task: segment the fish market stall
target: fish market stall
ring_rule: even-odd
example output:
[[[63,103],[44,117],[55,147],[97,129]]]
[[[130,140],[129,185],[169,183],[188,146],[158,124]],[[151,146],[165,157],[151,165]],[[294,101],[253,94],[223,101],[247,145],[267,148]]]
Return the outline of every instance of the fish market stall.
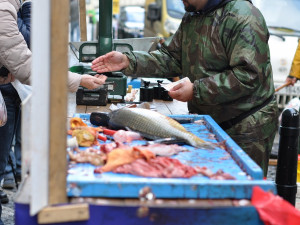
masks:
[[[100,157],[100,165],[90,164],[97,156],[89,158],[90,162],[75,162],[72,157],[84,152],[98,153],[101,147],[107,152],[113,140],[99,141],[99,145],[91,146],[93,150],[88,147],[81,147],[75,151],[71,147],[66,148],[67,137],[66,126],[67,120],[78,118],[87,126],[81,131],[98,129],[96,134],[111,140],[104,132],[104,128],[91,127],[90,112],[109,112],[110,104],[103,106],[76,106],[74,96],[69,97],[69,109],[67,113],[67,72],[68,64],[66,44],[68,39],[65,31],[68,25],[68,10],[69,0],[34,1],[33,18],[34,55],[33,60],[33,96],[28,105],[24,105],[22,131],[25,138],[24,152],[30,151],[22,160],[22,176],[24,180],[16,199],[15,212],[16,224],[75,224],[173,224],[263,224],[250,201],[255,185],[266,191],[276,192],[274,182],[263,180],[262,171],[230,138],[214,121],[209,115],[187,115],[186,104],[175,101],[154,100],[149,108],[182,122],[168,129],[166,121],[174,121],[164,117],[160,118],[160,126],[156,126],[155,133],[161,133],[160,138],[165,140],[164,133],[171,132],[188,134],[191,140],[181,136],[180,143],[176,142],[176,152],[166,156],[156,156],[162,152],[153,154],[151,144],[161,144],[165,147],[169,145],[164,142],[154,143],[149,139],[134,140],[128,145],[120,145],[128,150],[135,160],[131,162],[131,169],[125,171],[127,164],[107,168],[107,164],[110,160],[110,155],[115,149],[107,153],[105,160]],[[158,120],[154,119],[147,120],[144,115],[142,129],[147,126],[150,130]],[[145,165],[143,170],[133,168],[135,162]],[[41,29],[37,29],[41,21],[45,25]],[[156,112],[149,111],[149,115],[157,116]],[[140,130],[143,135],[152,133]],[[42,57],[46,63],[39,63]]]
[[[207,175],[198,175],[187,178],[153,178],[109,172],[100,174],[94,173],[96,167],[90,164],[78,164],[69,168],[69,174],[67,178],[68,188],[68,195],[73,203],[87,202],[102,210],[97,215],[104,219],[102,224],[119,224],[122,220],[122,224],[198,224],[205,221],[206,224],[217,224],[221,222],[225,224],[261,224],[257,214],[250,202],[253,186],[259,186],[267,191],[276,192],[273,182],[263,180],[262,171],[230,138],[214,121],[211,117],[205,115],[182,115],[178,109],[179,108],[186,114],[186,106],[182,103],[176,101],[172,102],[154,101],[153,106],[157,105],[157,112],[160,108],[171,109],[170,118],[190,118],[194,122],[183,124],[186,129],[208,142],[221,143],[219,147],[212,149],[200,149],[185,145],[188,151],[179,153],[171,157],[189,166],[198,166],[202,168],[208,168],[213,173],[222,171],[230,177],[227,181],[225,177],[220,180],[211,178]],[[90,114],[80,113],[74,115],[81,118],[88,123]],[[87,112],[93,112],[94,108],[86,107]],[[142,194],[146,189],[149,199]],[[176,110],[177,115],[172,114],[173,106]],[[119,216],[115,218],[116,211]]]
[[[187,109],[186,104],[175,100],[171,102],[158,100],[154,100],[151,105],[156,111],[169,115],[179,121],[183,118],[185,128],[207,142],[215,143],[217,147],[213,149],[197,148],[185,144],[182,146],[188,149],[170,157],[178,160],[185,165],[204,169],[204,173],[199,173],[187,178],[172,178],[148,177],[110,172],[98,173],[94,172],[97,167],[89,163],[69,163],[67,179],[67,195],[69,199],[68,206],[81,206],[80,210],[72,211],[86,216],[78,219],[83,224],[203,224],[220,224],[220,220],[224,224],[263,224],[259,217],[257,212],[250,202],[253,187],[258,186],[267,191],[276,192],[273,182],[263,180],[262,170],[246,155],[214,121],[209,115],[187,115]],[[106,106],[76,106],[74,96],[70,96],[68,118],[77,117],[90,126],[90,112],[109,112],[110,103]],[[28,211],[29,205],[16,204],[17,210]],[[37,224],[37,216],[31,218],[28,213],[26,220],[31,221],[31,224]],[[132,142],[132,145],[144,145],[146,141],[141,140]],[[81,147],[83,152],[87,147]],[[85,205],[86,211],[81,208]],[[186,118],[190,120],[186,124]],[[99,144],[105,144],[101,140]],[[217,172],[221,176],[217,178]],[[74,222],[68,224],[79,224]]]

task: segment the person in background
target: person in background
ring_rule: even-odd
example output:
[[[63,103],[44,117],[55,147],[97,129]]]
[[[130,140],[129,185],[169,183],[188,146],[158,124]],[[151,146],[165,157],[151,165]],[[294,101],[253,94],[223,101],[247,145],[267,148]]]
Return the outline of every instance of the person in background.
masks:
[[[22,84],[30,85],[31,69],[31,52],[28,48],[23,36],[19,31],[17,23],[17,13],[21,7],[21,2],[18,0],[0,0],[0,21],[5,21],[5,23],[0,22],[0,68],[1,72],[0,79],[0,90],[3,96],[7,110],[7,122],[4,127],[0,127],[0,179],[2,181],[11,145],[16,129],[22,95],[24,87]],[[90,89],[95,89],[104,83],[107,77],[103,75],[97,75],[93,76],[87,75],[81,75],[69,72],[68,75],[68,87],[70,92],[76,92],[79,86],[80,85]],[[2,206],[0,203],[0,217],[2,213]],[[4,224],[0,218],[0,225]]]
[[[94,41],[92,40],[97,40],[98,28],[98,24],[96,16],[96,12],[94,8],[87,10],[87,14],[89,23],[88,24],[89,26],[87,27],[88,31],[91,31],[89,32],[88,33],[88,37],[87,35],[88,40]]]
[[[70,5],[70,13],[71,35],[71,42],[79,41],[80,40],[80,36],[79,19],[79,7],[78,0],[71,0]]]
[[[11,166],[8,160],[6,167],[3,181],[2,188],[7,189],[13,189],[15,186],[15,180],[12,169],[14,169],[16,177],[17,182],[21,182],[21,111],[17,122],[15,135],[14,142],[15,143],[13,149],[12,147],[9,153],[12,165]],[[31,21],[31,0],[25,0],[22,5],[18,13],[17,23],[19,30],[23,36],[29,49],[30,49],[30,43]],[[28,85],[23,91],[24,97],[26,97],[31,93],[31,89]]]
[[[300,77],[300,41],[299,39],[298,44],[292,64],[289,75],[288,76],[285,83],[289,83],[290,85],[294,86],[294,85]]]
[[[274,88],[268,43],[269,33],[264,19],[260,11],[247,0],[183,0],[186,12],[176,33],[164,42],[161,49],[150,52],[135,51],[124,53],[113,51],[92,61],[92,69],[99,73],[122,70],[124,74],[133,76],[173,77],[180,76],[187,77],[191,80],[179,84],[169,91],[169,95],[174,99],[188,103],[189,113],[209,114],[231,137],[263,170],[265,177],[267,174],[269,157],[278,126],[278,108],[274,93]]]

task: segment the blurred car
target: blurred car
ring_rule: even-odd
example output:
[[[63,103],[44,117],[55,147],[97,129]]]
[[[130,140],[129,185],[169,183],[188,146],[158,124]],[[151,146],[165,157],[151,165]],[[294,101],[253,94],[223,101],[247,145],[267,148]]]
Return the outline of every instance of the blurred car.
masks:
[[[181,22],[181,20],[185,13],[184,5],[183,5],[182,1],[176,0],[146,0],[145,3],[146,15],[144,32],[146,37],[160,36],[161,37],[168,37],[175,33],[179,26]]]
[[[293,58],[296,51],[300,34],[300,0],[252,0],[253,4],[261,11],[266,21],[270,34],[269,44],[272,69],[275,88],[280,86],[285,83],[285,79],[289,74]],[[293,97],[300,97],[300,82],[297,82],[295,86],[285,88],[276,93],[277,100],[280,108],[284,108]]]
[[[118,26],[118,38],[134,38],[143,37],[144,35],[144,23],[145,11],[143,7],[135,6],[125,6],[120,9],[119,21]]]

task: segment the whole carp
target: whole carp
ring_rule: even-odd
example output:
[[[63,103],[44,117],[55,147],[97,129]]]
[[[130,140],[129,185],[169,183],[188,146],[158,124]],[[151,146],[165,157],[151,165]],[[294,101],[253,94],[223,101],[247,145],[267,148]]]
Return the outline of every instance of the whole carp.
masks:
[[[110,118],[109,123],[114,126],[127,127],[132,130],[139,132],[146,137],[166,138],[173,137],[183,140],[192,146],[199,148],[206,148],[211,149],[216,146],[212,143],[206,142],[190,132],[187,131],[181,124],[174,120],[160,113],[146,109],[138,108],[123,108],[111,112],[109,116]]]

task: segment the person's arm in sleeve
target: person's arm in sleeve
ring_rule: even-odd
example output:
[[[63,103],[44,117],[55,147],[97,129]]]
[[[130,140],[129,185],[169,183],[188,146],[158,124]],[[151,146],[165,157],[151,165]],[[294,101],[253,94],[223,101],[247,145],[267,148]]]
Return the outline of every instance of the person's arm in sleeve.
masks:
[[[31,52],[28,48],[26,43],[22,35],[19,31],[16,19],[12,13],[12,9],[0,6],[0,22],[1,20],[0,27],[0,64],[2,64],[22,83],[26,84],[30,84],[31,68]]]
[[[300,77],[300,39],[298,42],[297,50],[296,48],[295,56],[294,56],[291,68],[289,75],[286,80],[286,83],[291,83],[291,85],[294,85]]]
[[[18,19],[17,21],[19,29],[23,36],[28,46],[29,49],[30,47],[30,41],[31,23],[31,0],[26,0],[22,5],[22,7],[20,11],[18,13]]]
[[[88,75],[81,75],[76,73],[70,72],[68,72],[68,90],[71,92],[76,92],[78,89],[80,85],[86,88],[91,89],[95,89],[104,84],[107,77],[104,75],[100,75],[98,74],[94,76]]]
[[[226,24],[223,31],[220,29],[220,33],[229,61],[229,69],[219,72],[209,71],[210,76],[199,80],[195,80],[193,90],[195,99],[196,97],[200,104],[205,104],[209,105],[214,104],[220,104],[233,101],[245,96],[250,95],[263,85],[264,85],[266,89],[269,84],[267,81],[271,80],[270,63],[270,58],[268,49],[268,41],[269,35],[266,27],[263,23],[263,19],[258,19],[260,15],[253,15],[255,14],[237,18],[229,18],[231,21],[222,21]],[[211,99],[215,99],[212,103]]]
[[[166,40],[163,44],[161,49],[154,51],[149,52],[143,51],[135,51],[122,53],[115,51],[110,52],[104,55],[99,57],[92,62],[92,69],[100,73],[118,71],[120,71],[126,75],[156,77],[175,77],[182,74],[181,64],[182,46],[181,47],[182,35],[182,24],[179,28],[174,35]]]
[[[71,72],[68,72],[68,90],[71,92],[76,92],[78,89],[81,81],[81,77],[82,78],[80,74],[75,73]]]

